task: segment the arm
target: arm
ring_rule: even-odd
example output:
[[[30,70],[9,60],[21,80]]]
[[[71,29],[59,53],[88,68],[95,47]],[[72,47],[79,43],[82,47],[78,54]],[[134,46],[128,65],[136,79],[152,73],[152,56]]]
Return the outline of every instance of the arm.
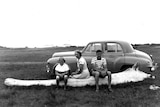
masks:
[[[95,59],[93,58],[92,58],[91,62],[91,66],[92,70],[91,68],[92,71],[97,71],[98,70],[95,63]]]
[[[80,64],[78,69],[74,72],[71,74],[73,75],[82,73],[83,70],[83,66],[85,65],[81,64]]]
[[[56,72],[55,67],[59,64],[57,63],[53,66],[52,70],[51,74],[52,72],[55,76],[56,74]]]
[[[56,71],[55,69],[55,73],[57,76],[61,76],[63,74],[58,73],[57,69]]]
[[[83,69],[83,66],[85,65],[81,64],[79,66],[80,68],[78,72],[78,74],[82,73]]]
[[[76,70],[76,71],[71,73],[71,75],[73,75],[78,74],[78,70]]]
[[[94,71],[98,71],[98,70],[95,64],[91,63],[92,69]]]
[[[97,67],[95,58],[92,58],[91,62],[91,66],[93,71],[98,71],[101,70]]]
[[[69,69],[68,71],[66,71],[63,73],[61,74],[66,75],[69,73]]]
[[[108,71],[107,64],[105,64],[104,67],[105,70]]]
[[[108,71],[107,64],[107,62],[105,58],[103,65],[104,69],[104,70]]]
[[[58,73],[58,71],[55,71],[55,74],[58,76],[63,77],[64,75],[68,75],[68,72],[70,71],[66,71],[63,73]]]

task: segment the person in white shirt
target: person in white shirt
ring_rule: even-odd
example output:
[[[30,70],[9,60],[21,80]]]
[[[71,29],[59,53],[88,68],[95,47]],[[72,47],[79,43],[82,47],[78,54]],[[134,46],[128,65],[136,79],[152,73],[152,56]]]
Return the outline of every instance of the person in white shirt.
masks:
[[[108,71],[107,67],[107,63],[105,58],[102,57],[102,51],[101,50],[97,50],[96,53],[97,56],[92,58],[91,62],[92,68],[91,72],[93,72],[91,74],[95,77],[96,87],[96,92],[100,91],[99,90],[99,77],[103,78],[107,76],[108,76],[108,89],[111,93],[112,92],[111,83],[111,73],[112,72]]]
[[[68,79],[68,76],[70,68],[68,65],[68,64],[65,63],[65,59],[62,57],[60,57],[58,63],[55,68],[56,79],[57,87],[59,87],[59,82],[60,80],[64,80],[64,84],[65,82],[64,86],[64,90],[66,90],[67,83]]]
[[[75,51],[75,55],[77,59],[77,70],[71,74],[72,76],[72,78],[81,79],[89,78],[90,77],[90,73],[88,69],[86,60],[82,57],[82,53],[79,51]]]

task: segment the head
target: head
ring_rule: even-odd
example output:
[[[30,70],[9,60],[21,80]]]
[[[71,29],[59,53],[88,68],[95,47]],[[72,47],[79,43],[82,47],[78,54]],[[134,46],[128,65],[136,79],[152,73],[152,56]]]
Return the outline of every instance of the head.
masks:
[[[83,54],[79,51],[75,51],[75,55],[79,60],[80,58],[82,55]]]
[[[101,50],[97,50],[96,53],[98,59],[101,59],[102,55],[102,51]]]
[[[62,66],[65,62],[65,59],[62,57],[59,58],[59,62]]]

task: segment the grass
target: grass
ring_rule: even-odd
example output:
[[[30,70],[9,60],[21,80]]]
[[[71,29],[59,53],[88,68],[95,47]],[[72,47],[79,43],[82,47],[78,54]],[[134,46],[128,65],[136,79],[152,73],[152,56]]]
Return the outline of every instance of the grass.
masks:
[[[98,107],[96,106],[103,107],[160,107],[160,90],[153,91],[148,88],[152,84],[160,85],[160,80],[159,69],[152,74],[156,75],[156,80],[152,80],[148,79],[144,81],[136,83],[132,83],[124,84],[113,86],[114,93],[109,93],[106,90],[106,85],[100,86],[100,92],[98,93],[95,92],[95,86],[77,87],[68,87],[67,91],[64,91],[62,86],[59,90],[54,86],[46,87],[42,86],[20,87],[9,87],[4,85],[3,83],[6,78],[11,77],[21,79],[46,79],[50,77],[45,71],[45,63],[26,63],[28,64],[23,63],[21,64],[15,62],[45,62],[54,52],[59,51],[64,51],[64,48],[43,48],[37,49],[39,48],[32,49],[26,48],[28,49],[1,49],[0,52],[0,107]],[[153,54],[155,62],[160,62],[160,58],[159,56],[160,52],[160,48],[148,47],[137,47],[138,49],[146,52],[149,54]],[[65,48],[65,50],[75,50],[75,48]]]

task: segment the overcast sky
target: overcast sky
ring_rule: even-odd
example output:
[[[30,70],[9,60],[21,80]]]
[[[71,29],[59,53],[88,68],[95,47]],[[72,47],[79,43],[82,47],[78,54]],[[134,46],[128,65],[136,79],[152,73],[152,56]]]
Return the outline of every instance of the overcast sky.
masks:
[[[68,44],[75,45],[86,45],[89,41],[108,40],[122,40],[127,41],[134,44],[137,43],[160,43],[160,39],[157,37],[160,37],[160,0],[0,0],[0,46],[15,47],[26,47],[24,46],[33,47],[42,47],[47,46]]]

